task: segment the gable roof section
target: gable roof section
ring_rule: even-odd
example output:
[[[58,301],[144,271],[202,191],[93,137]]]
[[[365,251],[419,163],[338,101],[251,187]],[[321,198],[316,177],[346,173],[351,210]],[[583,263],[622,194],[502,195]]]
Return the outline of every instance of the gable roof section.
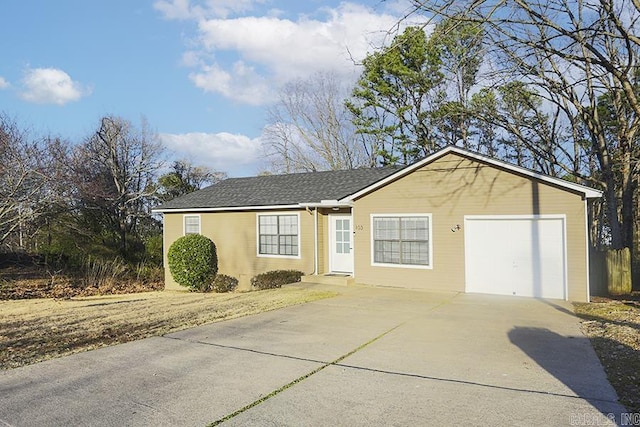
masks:
[[[598,198],[602,197],[602,192],[585,186],[543,174],[518,166],[475,153],[453,146],[448,146],[443,149],[438,151],[423,159],[373,183],[369,186],[351,194],[342,199],[337,200],[342,203],[348,203],[408,174],[450,153],[454,153],[459,155],[501,168],[516,174],[539,180],[575,193],[579,193],[585,198]]]
[[[302,205],[320,203],[324,200],[336,200],[344,198],[398,171],[397,166],[388,168],[373,168],[288,174],[284,175],[271,175],[242,178],[230,178],[205,188],[169,201],[156,208],[154,212],[202,211],[281,208],[298,208]]]

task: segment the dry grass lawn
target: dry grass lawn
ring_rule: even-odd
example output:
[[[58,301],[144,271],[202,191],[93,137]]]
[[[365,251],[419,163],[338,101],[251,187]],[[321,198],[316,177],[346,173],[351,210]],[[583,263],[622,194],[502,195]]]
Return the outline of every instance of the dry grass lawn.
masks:
[[[589,337],[594,348],[600,359],[609,380],[615,389],[621,402],[632,412],[640,412],[640,292],[632,296],[615,299],[601,298],[594,298],[594,302],[586,304],[574,304],[576,314],[583,319],[582,324],[582,331]]]
[[[279,289],[242,293],[217,294],[213,293],[205,294],[171,291],[73,298],[61,300],[45,299],[0,301],[0,369],[9,369],[69,354],[171,332],[203,324],[249,315],[333,296],[331,292],[292,287],[285,287]]]

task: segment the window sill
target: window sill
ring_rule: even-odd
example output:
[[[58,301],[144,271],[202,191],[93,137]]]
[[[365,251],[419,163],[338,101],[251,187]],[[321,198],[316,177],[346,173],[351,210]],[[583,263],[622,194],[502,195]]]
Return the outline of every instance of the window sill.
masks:
[[[373,262],[372,261],[371,266],[378,267],[382,267],[410,269],[432,270],[434,266],[430,265],[426,265],[404,264],[397,264],[377,263]]]
[[[257,254],[257,257],[262,258],[271,258],[290,259],[300,259],[302,258],[298,255],[285,255],[267,254]]]

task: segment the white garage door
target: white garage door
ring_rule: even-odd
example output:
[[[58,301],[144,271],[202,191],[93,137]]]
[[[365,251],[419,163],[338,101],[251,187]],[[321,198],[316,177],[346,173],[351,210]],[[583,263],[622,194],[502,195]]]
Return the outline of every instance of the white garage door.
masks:
[[[495,217],[475,216],[465,218],[465,258],[466,292],[470,292],[561,299],[566,299],[565,226],[565,217]]]

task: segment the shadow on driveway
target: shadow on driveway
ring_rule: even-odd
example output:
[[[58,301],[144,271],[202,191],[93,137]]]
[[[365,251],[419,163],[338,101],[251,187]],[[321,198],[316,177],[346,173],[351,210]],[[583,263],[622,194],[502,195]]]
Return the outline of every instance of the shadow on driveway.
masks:
[[[602,369],[598,366],[594,366],[592,360],[598,360],[596,356],[585,354],[585,347],[590,347],[589,339],[585,337],[568,337],[560,335],[546,328],[530,327],[515,327],[508,332],[509,340],[540,366],[571,390],[578,397],[587,401],[602,414],[602,418],[598,420],[581,420],[581,414],[572,414],[577,424],[597,422],[606,424],[609,420],[619,425],[626,409],[619,403],[615,392],[606,379],[599,378],[604,375]],[[606,389],[601,384],[607,384]]]

